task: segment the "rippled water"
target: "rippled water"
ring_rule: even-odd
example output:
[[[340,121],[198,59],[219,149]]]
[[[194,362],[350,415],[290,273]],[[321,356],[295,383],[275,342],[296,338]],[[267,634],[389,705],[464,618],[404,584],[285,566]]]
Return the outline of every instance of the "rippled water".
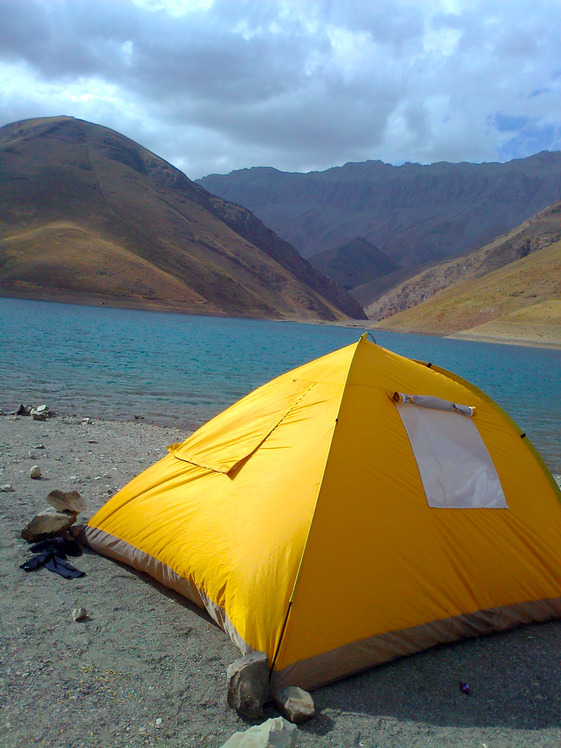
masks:
[[[191,316],[0,299],[0,407],[14,408],[21,403],[45,402],[58,412],[125,418],[138,414],[153,422],[179,425],[192,430],[255,387],[296,366],[357,340],[362,331],[355,328]],[[376,342],[402,355],[431,361],[468,379],[492,396],[529,435],[554,473],[561,474],[561,351],[441,339],[434,337],[376,332]]]

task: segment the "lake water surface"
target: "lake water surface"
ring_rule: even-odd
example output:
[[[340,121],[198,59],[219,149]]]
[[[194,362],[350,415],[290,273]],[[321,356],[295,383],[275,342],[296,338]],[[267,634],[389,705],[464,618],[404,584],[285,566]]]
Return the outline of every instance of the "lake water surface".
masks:
[[[193,429],[259,385],[296,366],[357,340],[363,330],[353,328],[193,316],[0,299],[0,407],[14,409],[20,404],[46,403],[57,412],[127,419],[138,413],[148,421]],[[496,400],[531,438],[553,473],[561,474],[561,351],[455,340],[375,331],[376,342],[399,354],[432,362],[470,380]]]

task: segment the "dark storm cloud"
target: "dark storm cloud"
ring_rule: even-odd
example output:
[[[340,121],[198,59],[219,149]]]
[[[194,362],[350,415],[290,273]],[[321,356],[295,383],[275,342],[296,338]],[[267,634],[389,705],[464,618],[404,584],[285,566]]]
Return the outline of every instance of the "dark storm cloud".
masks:
[[[67,113],[114,127],[185,169],[190,176],[258,164],[294,169],[324,168],[349,160],[488,160],[518,155],[526,147],[559,147],[559,99],[561,58],[556,31],[561,23],[561,5],[554,0],[493,0],[453,1],[387,0],[381,4],[351,0],[221,0],[206,3],[184,0],[2,0],[0,7],[0,104],[4,123],[11,119]],[[524,119],[519,131],[499,127],[500,116]]]

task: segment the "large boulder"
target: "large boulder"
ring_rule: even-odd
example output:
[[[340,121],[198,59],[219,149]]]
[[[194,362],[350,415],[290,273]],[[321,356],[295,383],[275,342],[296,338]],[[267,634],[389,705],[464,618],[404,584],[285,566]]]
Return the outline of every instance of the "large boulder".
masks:
[[[227,679],[228,683],[227,700],[228,705],[235,709],[241,717],[251,719],[259,719],[263,714],[263,706],[268,697],[269,663],[267,656],[261,652],[253,652],[233,662],[227,669]]]
[[[297,727],[281,717],[276,718],[268,720],[262,724],[252,727],[245,731],[235,733],[227,742],[223,744],[222,748],[292,748],[296,746],[297,736]]]

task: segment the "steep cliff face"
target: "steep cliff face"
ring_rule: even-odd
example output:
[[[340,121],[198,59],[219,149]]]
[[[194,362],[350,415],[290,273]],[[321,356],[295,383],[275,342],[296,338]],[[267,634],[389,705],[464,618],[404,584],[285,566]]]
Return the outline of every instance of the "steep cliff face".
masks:
[[[269,168],[256,168],[237,171],[227,175],[210,175],[198,181],[209,191],[246,206],[281,236],[290,242],[306,257],[338,246],[360,235],[384,252],[394,261],[410,267],[451,257],[480,247],[561,198],[561,152],[544,152],[534,156],[501,164],[438,163],[427,166],[410,163],[397,167],[375,161],[352,163],[325,171],[302,174],[280,172]]]
[[[138,144],[109,129],[68,117],[22,121],[0,128],[0,294],[5,295],[174,310],[195,313],[275,318],[340,320],[350,316],[365,317],[361,308],[345,291],[323,277],[248,211],[209,194],[179,171]]]

